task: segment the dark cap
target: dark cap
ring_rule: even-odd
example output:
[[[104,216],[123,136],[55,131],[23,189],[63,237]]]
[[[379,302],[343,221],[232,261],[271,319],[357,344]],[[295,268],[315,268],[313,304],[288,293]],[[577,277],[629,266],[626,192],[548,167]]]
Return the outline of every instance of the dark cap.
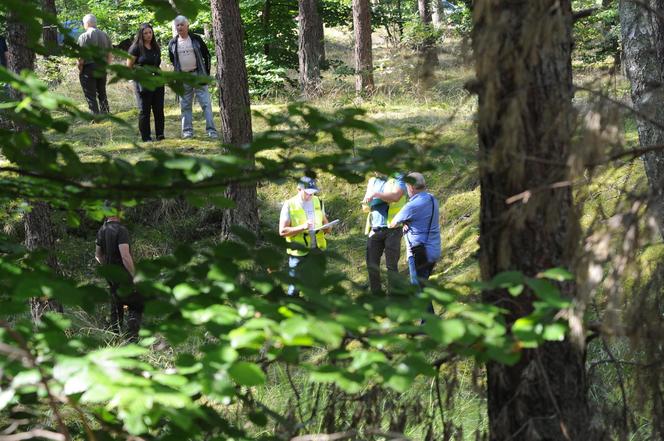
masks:
[[[309,194],[314,194],[320,191],[316,183],[315,179],[305,176],[299,180],[297,185],[299,189],[304,189],[305,192]]]

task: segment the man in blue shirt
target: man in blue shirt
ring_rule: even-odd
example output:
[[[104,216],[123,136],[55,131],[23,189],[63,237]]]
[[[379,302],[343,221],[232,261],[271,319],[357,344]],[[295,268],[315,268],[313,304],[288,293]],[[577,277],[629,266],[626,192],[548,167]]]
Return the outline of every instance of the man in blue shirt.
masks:
[[[369,278],[369,286],[372,294],[378,294],[382,292],[380,273],[380,261],[384,253],[388,275],[388,289],[392,284],[392,280],[398,275],[398,262],[400,257],[402,233],[402,228],[388,228],[388,224],[406,203],[406,187],[401,174],[389,178],[384,176],[376,175],[369,180],[364,198],[362,202],[363,210],[368,213],[365,232],[368,237],[366,252],[366,261]]]
[[[411,283],[418,286],[421,281],[426,281],[430,276],[436,262],[441,257],[441,244],[439,218],[439,204],[435,197],[426,191],[425,179],[421,173],[414,172],[407,175],[407,189],[410,199],[389,224],[389,228],[394,228],[400,223],[404,225],[407,248],[407,253]]]

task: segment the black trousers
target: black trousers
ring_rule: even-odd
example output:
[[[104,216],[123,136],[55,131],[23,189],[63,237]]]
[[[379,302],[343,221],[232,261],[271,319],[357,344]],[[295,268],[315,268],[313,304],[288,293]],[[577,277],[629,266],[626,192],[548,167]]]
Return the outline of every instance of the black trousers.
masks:
[[[120,290],[120,285],[116,283],[109,283],[111,299],[111,325],[112,329],[115,333],[120,334],[124,324],[124,308],[127,307],[127,321],[126,332],[130,342],[138,342],[138,335],[142,321],[144,306],[144,302],[140,294],[130,287],[124,286]],[[126,291],[130,289],[130,293],[126,294],[120,291]]]
[[[382,255],[385,254],[388,280],[388,292],[391,288],[393,279],[398,276],[398,262],[400,257],[402,233],[401,227],[392,229],[385,229],[376,231],[368,238],[366,252],[366,261],[369,277],[369,283],[370,289],[373,294],[378,294],[382,292],[380,272],[380,263]]]
[[[89,63],[84,66],[82,71],[79,75],[80,82],[90,111],[94,114],[105,113],[109,113],[109,106],[106,91],[106,84],[107,78],[105,73],[99,77],[94,76],[95,63]]]
[[[164,95],[165,91],[163,86],[152,91],[143,88],[140,84],[135,83],[135,93],[139,110],[138,123],[142,141],[147,141],[151,140],[150,112],[152,112],[154,119],[156,139],[164,139]]]

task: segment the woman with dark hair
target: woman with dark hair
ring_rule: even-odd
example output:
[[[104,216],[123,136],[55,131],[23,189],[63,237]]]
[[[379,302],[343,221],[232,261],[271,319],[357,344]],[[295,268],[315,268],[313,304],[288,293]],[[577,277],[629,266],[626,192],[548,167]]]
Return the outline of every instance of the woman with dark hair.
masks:
[[[136,97],[139,109],[139,130],[141,135],[142,141],[147,142],[152,141],[150,122],[150,112],[152,111],[155,123],[155,133],[157,141],[164,139],[164,87],[160,86],[152,90],[136,81],[134,81],[135,87]],[[152,26],[146,22],[140,25],[135,39],[128,52],[131,57],[127,61],[127,66],[132,69],[134,65],[143,66],[150,66],[158,70],[161,62],[160,46],[156,40]]]

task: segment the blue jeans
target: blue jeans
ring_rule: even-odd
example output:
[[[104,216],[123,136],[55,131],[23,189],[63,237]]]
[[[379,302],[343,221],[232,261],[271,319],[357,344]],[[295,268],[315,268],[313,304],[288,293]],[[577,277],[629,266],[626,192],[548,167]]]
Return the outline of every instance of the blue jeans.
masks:
[[[307,257],[306,255],[302,256],[295,256],[289,255],[288,262],[289,271],[288,272],[289,276],[294,278],[296,275],[296,268],[300,263],[303,259]],[[299,294],[299,292],[293,284],[290,284],[287,289],[287,296],[294,296]]]
[[[428,262],[427,264],[416,267],[414,255],[410,255],[408,258],[408,265],[410,277],[411,284],[420,287],[421,292],[421,286],[420,281],[426,281],[430,276],[435,265],[435,262]],[[432,303],[430,303],[427,309],[428,312],[433,313],[434,311]]]
[[[209,135],[216,136],[217,132],[215,127],[213,113],[211,98],[208,90],[208,86],[204,85],[196,87],[188,84],[184,84],[184,94],[180,97],[180,101],[182,124],[182,136],[193,136],[193,98],[195,94],[198,101],[204,114],[206,122],[206,130]]]

